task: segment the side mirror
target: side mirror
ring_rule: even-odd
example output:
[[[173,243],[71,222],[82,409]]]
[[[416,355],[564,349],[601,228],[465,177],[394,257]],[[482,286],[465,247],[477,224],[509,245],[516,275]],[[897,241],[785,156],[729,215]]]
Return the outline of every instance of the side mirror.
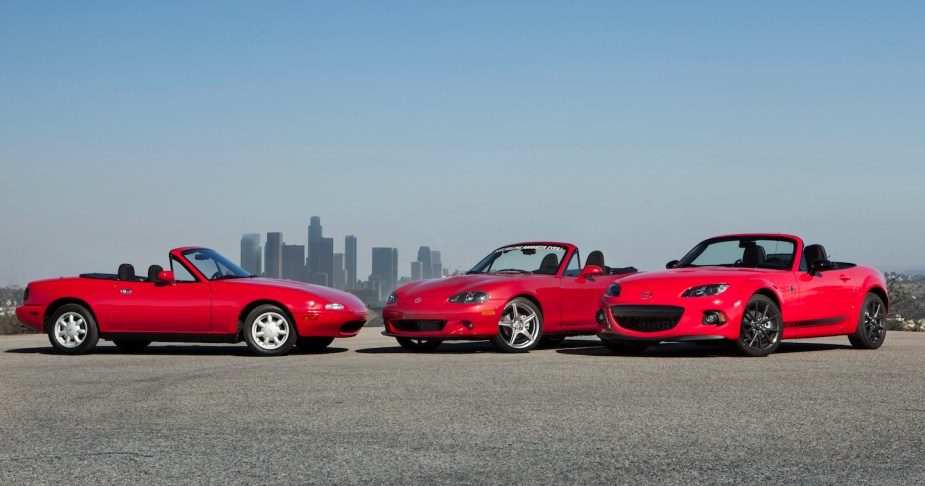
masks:
[[[811,272],[813,273],[825,271],[834,269],[835,267],[834,263],[826,259],[817,259],[812,262],[811,267]]]
[[[580,272],[578,277],[583,278],[591,277],[603,274],[603,269],[596,265],[586,265]]]
[[[160,282],[172,284],[175,283],[175,277],[173,271],[161,271],[158,275],[158,279]]]
[[[671,269],[675,267],[679,262],[679,260],[672,260],[666,264],[666,269]]]

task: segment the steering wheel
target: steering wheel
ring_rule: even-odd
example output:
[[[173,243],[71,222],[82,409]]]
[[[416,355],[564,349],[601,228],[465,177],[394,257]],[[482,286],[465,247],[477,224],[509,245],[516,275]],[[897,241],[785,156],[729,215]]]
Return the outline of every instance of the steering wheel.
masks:
[[[214,280],[224,275],[222,273],[221,271],[216,271],[210,278],[210,280]]]

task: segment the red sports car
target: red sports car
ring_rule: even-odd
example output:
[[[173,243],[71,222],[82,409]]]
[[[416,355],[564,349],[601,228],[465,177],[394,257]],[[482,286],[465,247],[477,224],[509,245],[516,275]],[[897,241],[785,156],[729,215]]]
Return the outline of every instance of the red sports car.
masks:
[[[426,351],[434,349],[444,340],[475,340],[488,339],[500,350],[508,352],[526,352],[535,347],[545,337],[546,342],[557,343],[569,335],[592,334],[597,330],[593,316],[603,290],[614,281],[634,272],[633,268],[612,269],[604,265],[603,254],[599,251],[590,252],[583,268],[578,250],[574,245],[563,243],[535,242],[506,246],[493,251],[465,275],[412,282],[402,286],[391,293],[382,312],[385,328],[384,335],[395,337],[401,346],[412,351]]]
[[[661,341],[701,341],[723,339],[731,341],[737,350],[748,356],[765,356],[775,351],[782,339],[845,335],[856,348],[875,349],[883,343],[886,333],[885,322],[888,306],[885,279],[878,270],[849,263],[831,262],[822,245],[807,245],[795,236],[771,234],[743,234],[716,237],[701,242],[679,261],[668,262],[667,270],[630,276],[608,287],[602,298],[597,316],[599,336],[607,347],[618,353],[638,352]]]
[[[321,350],[336,338],[353,337],[366,322],[367,310],[362,302],[351,294],[332,289],[290,281],[257,278],[213,250],[196,247],[173,249],[169,254],[170,272],[157,265],[150,266],[146,278],[137,277],[131,264],[121,264],[117,274],[83,274],[78,277],[54,279],[32,282],[26,287],[23,306],[17,308],[17,318],[28,327],[48,334],[52,346],[58,351],[68,354],[82,354],[93,348],[100,338],[112,340],[119,347],[128,351],[141,350],[153,341],[210,342],[245,342],[254,353],[267,356],[287,354],[294,345],[306,350]]]

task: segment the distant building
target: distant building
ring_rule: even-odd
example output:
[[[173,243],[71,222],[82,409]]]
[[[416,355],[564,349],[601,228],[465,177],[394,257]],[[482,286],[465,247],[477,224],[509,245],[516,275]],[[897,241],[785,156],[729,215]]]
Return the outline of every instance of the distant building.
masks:
[[[397,249],[389,247],[374,247],[372,250],[372,272],[370,276],[370,285],[379,285],[379,294],[380,300],[384,300],[384,297],[396,287],[398,278],[397,271]]]
[[[412,261],[411,264],[411,280],[413,281],[422,280],[422,263],[419,261]]]
[[[254,275],[262,275],[262,250],[260,246],[260,234],[243,234],[241,241],[241,258],[240,260],[242,268]]]
[[[418,257],[417,261],[422,262],[422,279],[428,279],[432,278],[432,256],[430,248],[427,246],[421,246],[418,251]]]
[[[356,287],[357,279],[357,238],[353,235],[349,235],[345,237],[344,263],[346,274],[346,289],[352,289]]]
[[[282,266],[282,278],[305,282],[309,281],[305,264],[305,247],[302,245],[288,245],[284,244],[282,248],[283,261]]]
[[[333,253],[333,266],[332,281],[331,283],[333,288],[342,290],[346,288],[346,272],[344,266],[344,262],[345,258],[343,253]]]
[[[280,232],[268,232],[265,247],[265,276],[271,278],[282,278],[283,256],[283,234]]]
[[[443,269],[441,264],[437,263],[438,264],[433,264],[432,268],[433,274],[432,278],[442,278],[443,276]]]

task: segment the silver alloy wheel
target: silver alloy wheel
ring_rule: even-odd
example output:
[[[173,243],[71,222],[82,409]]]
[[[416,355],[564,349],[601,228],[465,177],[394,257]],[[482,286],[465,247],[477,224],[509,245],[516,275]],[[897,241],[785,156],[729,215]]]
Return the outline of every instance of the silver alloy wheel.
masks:
[[[54,337],[58,344],[66,348],[75,348],[81,345],[84,341],[88,332],[88,324],[85,318],[80,314],[76,312],[66,312],[57,319],[54,325]]]
[[[882,341],[885,333],[883,306],[879,299],[873,299],[868,304],[864,310],[863,321],[865,332],[871,344],[877,345]]]
[[[775,345],[780,339],[781,330],[780,317],[777,311],[771,303],[759,300],[751,302],[747,305],[743,316],[740,341],[746,346],[757,351],[767,350]]]
[[[526,348],[532,345],[536,340],[539,334],[539,320],[536,312],[525,306],[519,306],[516,302],[512,301],[505,308],[499,323],[499,335],[511,348],[518,349]]]
[[[280,314],[275,312],[265,312],[257,317],[254,321],[251,327],[251,331],[254,342],[260,347],[267,350],[273,350],[282,346],[286,341],[291,331],[290,326],[286,318]]]

